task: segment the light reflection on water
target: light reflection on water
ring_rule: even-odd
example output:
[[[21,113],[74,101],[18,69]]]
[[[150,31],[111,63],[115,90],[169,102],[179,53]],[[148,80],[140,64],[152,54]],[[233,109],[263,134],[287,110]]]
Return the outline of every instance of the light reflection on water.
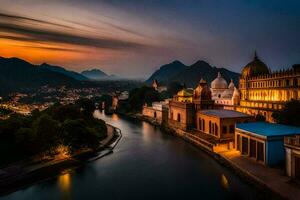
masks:
[[[114,121],[118,121],[119,119],[118,115],[116,114],[112,114],[111,120],[112,119]]]
[[[59,176],[57,180],[57,184],[59,189],[60,189],[62,196],[64,200],[68,200],[71,199],[71,175],[68,171],[67,173],[65,173]]]
[[[221,183],[222,187],[226,189],[227,190],[229,190],[229,182],[227,178],[223,173],[221,176]]]

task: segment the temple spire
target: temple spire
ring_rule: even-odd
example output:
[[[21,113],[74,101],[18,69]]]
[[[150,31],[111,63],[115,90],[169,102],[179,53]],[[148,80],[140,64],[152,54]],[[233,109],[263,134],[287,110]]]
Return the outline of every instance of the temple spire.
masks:
[[[258,59],[257,53],[256,49],[254,53],[254,58],[255,60]]]

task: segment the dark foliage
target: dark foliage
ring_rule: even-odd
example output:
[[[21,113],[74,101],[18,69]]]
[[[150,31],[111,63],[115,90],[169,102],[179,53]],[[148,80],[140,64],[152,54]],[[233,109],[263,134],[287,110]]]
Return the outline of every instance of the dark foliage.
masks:
[[[146,104],[151,105],[152,103],[153,102],[162,100],[159,93],[151,87],[143,86],[144,87],[134,89],[130,92],[129,96],[128,105],[128,109],[131,111],[141,111],[143,106],[144,105]]]
[[[94,103],[87,99],[81,99],[74,104],[64,105],[56,104],[44,111],[40,112],[37,110],[33,111],[31,116],[24,116],[17,114],[12,114],[8,119],[0,121],[0,155],[1,159],[0,164],[2,164],[26,157],[43,153],[50,154],[60,145],[64,145],[72,152],[84,147],[91,148],[95,148],[99,145],[99,140],[105,137],[107,132],[105,122],[93,117],[93,112],[95,108]]]
[[[255,120],[258,121],[265,122],[266,121],[266,117],[265,116],[261,114],[257,114],[256,116],[255,114]]]
[[[300,101],[298,100],[292,100],[288,102],[285,105],[283,110],[276,112],[274,112],[272,116],[277,123],[285,124],[287,125],[300,126],[300,114],[299,116],[300,110]]]

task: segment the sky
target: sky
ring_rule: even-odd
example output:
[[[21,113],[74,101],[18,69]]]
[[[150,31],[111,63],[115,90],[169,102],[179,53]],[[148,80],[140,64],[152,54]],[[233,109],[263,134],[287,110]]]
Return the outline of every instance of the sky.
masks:
[[[47,63],[62,66],[68,69],[80,72],[87,69],[98,68],[108,73],[131,78],[146,78],[162,65],[178,59],[188,66],[199,60],[204,60],[217,67],[223,67],[236,72],[240,72],[243,66],[252,60],[255,49],[260,58],[273,70],[291,67],[294,63],[300,63],[300,0],[196,0],[50,0],[0,0],[0,57],[19,57],[35,64]]]

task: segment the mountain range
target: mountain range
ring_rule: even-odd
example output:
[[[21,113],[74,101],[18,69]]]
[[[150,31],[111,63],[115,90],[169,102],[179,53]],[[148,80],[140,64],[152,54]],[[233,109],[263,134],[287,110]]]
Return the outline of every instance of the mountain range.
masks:
[[[26,91],[32,89],[38,88],[45,85],[56,86],[60,85],[71,86],[79,86],[80,82],[72,77],[60,72],[55,71],[51,66],[39,65],[34,65],[21,59],[17,58],[6,58],[0,57],[0,94],[2,94],[20,91]]]
[[[79,73],[72,71],[66,70],[65,68],[58,66],[53,66],[46,63],[44,63],[39,66],[42,68],[44,68],[49,70],[50,71],[60,73],[72,78],[73,78],[79,81],[88,81],[89,79],[89,78]]]
[[[151,75],[146,81],[147,84],[151,84],[155,79],[160,83],[167,86],[171,82],[177,82],[186,84],[189,87],[194,87],[197,85],[201,78],[205,79],[209,84],[217,77],[218,72],[220,72],[223,78],[229,83],[232,78],[237,87],[240,74],[235,72],[233,72],[224,68],[219,68],[211,66],[210,64],[202,60],[200,60],[190,66],[188,66],[177,60],[173,62],[162,66]]]
[[[61,86],[63,85],[73,87],[80,87],[85,83],[93,84],[95,80],[120,80],[120,78],[114,75],[109,75],[98,69],[87,70],[80,73],[68,70],[62,67],[49,65],[45,63],[40,65],[34,65],[28,62],[18,58],[6,58],[0,57],[0,95],[20,91],[25,91],[38,88],[45,85],[54,86]],[[225,79],[229,82],[232,78],[236,85],[237,85],[240,74],[228,70],[224,68],[219,68],[213,67],[205,61],[199,61],[190,66],[187,66],[179,61],[174,61],[174,62],[161,66],[158,70],[153,73],[146,83],[151,84],[154,79],[158,80],[161,83],[166,85],[171,82],[176,82],[185,83],[187,86],[192,87],[196,86],[200,79],[203,78],[210,82],[217,77],[217,73],[220,72]]]
[[[80,73],[68,70],[63,67],[50,65],[46,63],[39,65],[35,65],[28,62],[24,60],[17,58],[6,58],[0,57],[0,95],[6,94],[14,92],[25,92],[30,90],[39,88],[45,85],[54,86],[81,87],[84,83],[86,87],[88,85],[98,84],[94,81],[105,80],[105,81],[114,80],[121,80],[121,78],[117,76],[113,75],[108,75],[99,69],[95,69],[87,71],[84,71]]]
[[[91,80],[97,80],[95,81],[104,80],[115,80],[122,79],[115,75],[109,75],[99,69],[92,69],[90,70],[86,70],[81,72],[81,76],[82,74],[85,78],[86,77]]]

